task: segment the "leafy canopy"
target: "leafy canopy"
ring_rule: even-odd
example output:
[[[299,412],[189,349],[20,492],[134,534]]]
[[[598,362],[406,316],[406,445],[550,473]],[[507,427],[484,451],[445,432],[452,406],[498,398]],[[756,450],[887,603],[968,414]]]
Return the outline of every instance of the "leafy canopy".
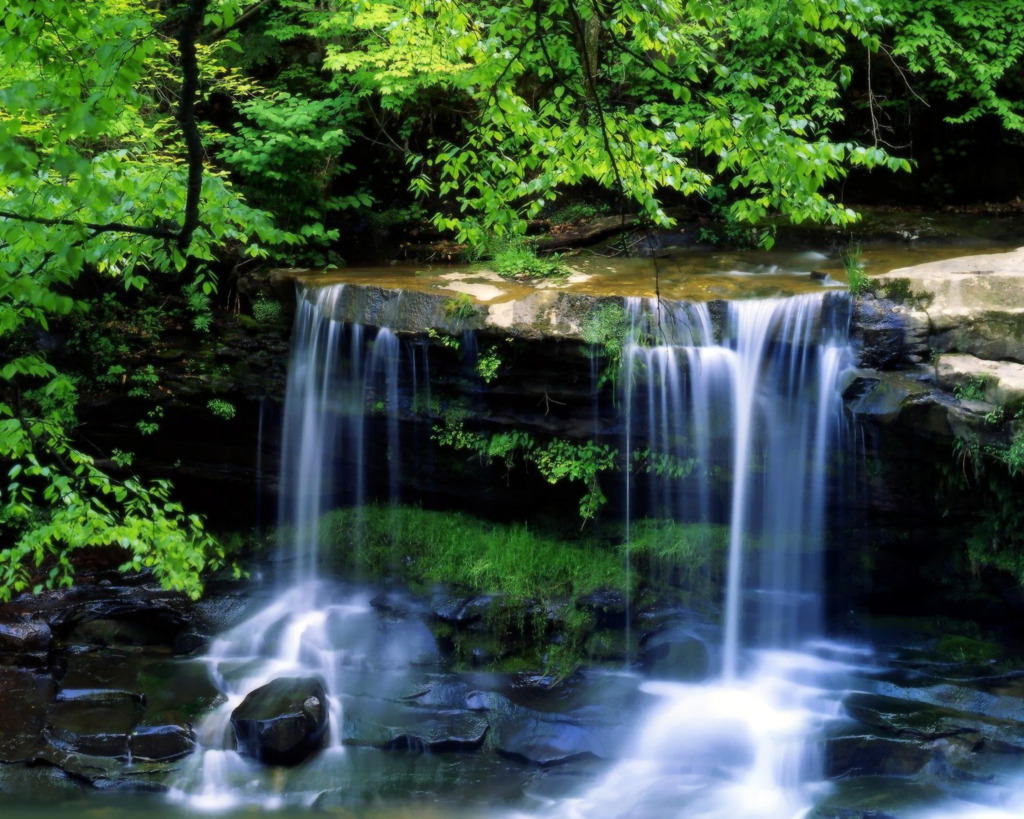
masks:
[[[201,569],[219,564],[222,553],[197,519],[170,499],[168,484],[112,479],[75,442],[76,383],[48,362],[45,339],[51,322],[84,308],[74,289],[85,270],[120,281],[125,288],[145,288],[151,276],[196,276],[196,285],[209,294],[215,283],[205,266],[225,243],[237,244],[251,257],[266,256],[268,243],[297,241],[273,227],[268,215],[248,207],[223,174],[206,169],[193,106],[202,77],[216,74],[217,49],[197,43],[201,27],[228,24],[240,10],[234,0],[188,0],[162,14],[142,0],[99,0],[85,4],[67,0],[11,0],[0,15],[4,36],[0,41],[0,359],[0,462],[7,464],[8,481],[0,499],[0,523],[11,546],[0,550],[0,600],[29,587],[70,582],[69,552],[85,547],[116,545],[128,551],[125,568],[151,568],[166,586],[199,595]]]
[[[370,104],[420,122],[435,136],[407,158],[416,191],[454,202],[456,215],[437,215],[436,225],[457,231],[460,239],[482,244],[486,235],[520,234],[541,209],[567,188],[590,182],[618,194],[624,207],[638,208],[654,225],[669,226],[673,221],[663,205],[667,198],[703,194],[715,185],[734,191],[731,214],[737,220],[756,221],[775,211],[795,221],[809,219],[844,224],[856,215],[822,191],[854,165],[907,167],[878,149],[831,141],[826,128],[840,117],[837,98],[851,77],[843,58],[849,41],[872,45],[869,10],[858,0],[802,0],[767,4],[757,0],[667,0],[654,4],[630,0],[556,0],[516,3],[459,3],[452,0],[352,0],[323,18],[319,25],[327,44],[325,63]]]

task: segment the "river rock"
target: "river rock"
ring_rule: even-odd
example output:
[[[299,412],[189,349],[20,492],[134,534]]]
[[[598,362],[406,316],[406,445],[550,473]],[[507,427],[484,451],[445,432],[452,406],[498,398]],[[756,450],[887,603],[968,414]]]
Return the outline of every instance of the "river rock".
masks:
[[[596,619],[596,627],[600,629],[621,628],[625,627],[628,615],[628,603],[624,595],[617,590],[607,589],[599,589],[578,597],[576,603],[579,608],[593,613]]]
[[[301,762],[321,746],[328,726],[328,713],[327,700],[323,682],[316,677],[299,678],[279,678],[249,693],[231,715],[231,723],[235,733],[238,752],[268,764],[289,765]]]
[[[175,725],[160,725],[156,726],[140,726],[129,736],[129,751],[133,761],[167,762],[177,760],[189,755],[195,749],[195,737],[190,727]]]
[[[377,747],[386,750],[407,750],[440,752],[476,750],[482,745],[489,726],[486,717],[473,711],[449,708],[426,708],[380,700],[357,698],[345,698],[342,739],[345,744]]]
[[[42,743],[41,735],[47,707],[51,704],[55,695],[55,685],[51,677],[22,669],[4,669],[0,679],[0,763],[18,762],[32,759]]]
[[[934,754],[930,748],[920,742],[867,735],[853,735],[833,738],[826,742],[825,773],[830,778],[867,775],[882,776],[911,776],[921,771],[932,761]]]
[[[935,351],[964,353],[991,360],[1010,360],[1024,364],[1024,247],[1011,252],[963,257],[894,270],[874,280],[880,288],[897,283],[912,297],[906,306],[898,306],[895,312],[903,314],[908,323],[923,323],[928,329],[928,345]]]
[[[47,713],[44,736],[51,746],[61,752],[108,758],[128,758],[128,738],[142,717],[143,709],[140,703],[97,704],[92,701],[71,701],[55,703]]]
[[[651,677],[666,678],[689,682],[701,681],[707,677],[709,670],[709,655],[704,642],[683,627],[676,626],[651,634],[640,646],[639,665]]]
[[[493,733],[493,745],[497,753],[505,757],[541,767],[553,766],[590,758],[612,759],[625,738],[615,715],[592,713],[583,718],[570,714],[547,713],[517,705],[501,695],[485,694],[490,706],[488,717]]]
[[[49,651],[52,641],[52,631],[46,623],[37,621],[27,621],[14,623],[0,623],[0,655],[7,655],[11,653],[32,653]]]

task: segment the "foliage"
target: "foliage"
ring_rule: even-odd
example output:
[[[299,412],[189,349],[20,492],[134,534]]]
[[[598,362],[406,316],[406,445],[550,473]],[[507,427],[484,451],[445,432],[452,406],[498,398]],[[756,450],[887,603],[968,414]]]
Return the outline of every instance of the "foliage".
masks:
[[[257,97],[239,104],[239,112],[243,119],[235,123],[235,133],[224,137],[223,161],[244,176],[254,202],[274,212],[281,225],[305,237],[307,250],[300,255],[303,260],[310,256],[310,247],[326,248],[338,239],[338,231],[325,226],[331,215],[343,210],[370,206],[373,202],[368,194],[337,195],[331,187],[337,178],[352,171],[353,165],[339,161],[341,152],[352,143],[348,128],[353,100],[345,95],[319,100],[305,98],[285,91],[279,91],[264,97]],[[337,258],[321,253],[311,256],[313,263],[324,264]]]
[[[607,383],[615,384],[621,369],[623,352],[627,339],[628,323],[625,311],[620,303],[606,303],[586,316],[582,322],[581,335],[584,341],[591,347],[592,355],[600,355],[606,361],[598,382],[599,389]]]
[[[319,525],[323,548],[348,567],[375,577],[392,576],[421,589],[441,582],[478,593],[501,592],[512,600],[545,600],[581,594],[603,587],[625,588],[625,566],[616,549],[598,549],[588,542],[556,541],[519,524],[505,525],[489,523],[458,512],[435,512],[414,508],[376,504],[357,509],[343,509],[328,513]]]
[[[496,379],[502,364],[498,349],[495,345],[491,345],[487,350],[479,355],[476,364],[476,372],[485,383],[489,384]]]
[[[202,592],[201,573],[222,566],[224,557],[221,547],[205,530],[203,522],[197,515],[189,515],[170,496],[170,484],[158,480],[147,486],[135,478],[117,482],[96,466],[95,461],[75,448],[66,436],[64,425],[52,421],[59,414],[52,409],[42,417],[26,419],[0,409],[0,436],[14,465],[9,470],[1,516],[9,529],[11,546],[0,549],[0,600],[9,600],[15,593],[71,584],[74,572],[72,554],[82,548],[115,546],[125,550],[124,571],[151,571],[166,588],[182,591],[194,598]],[[67,380],[56,376],[43,388],[48,401],[73,402],[76,395]],[[120,465],[127,465],[127,458],[120,456]]]
[[[854,296],[860,296],[867,292],[871,283],[864,269],[862,254],[860,246],[853,246],[842,255],[842,259],[846,273],[848,286],[850,294]]]
[[[229,243],[251,258],[265,257],[272,243],[299,241],[275,228],[267,215],[246,205],[226,177],[203,166],[202,137],[194,113],[199,84],[215,82],[218,48],[197,43],[201,25],[221,26],[239,12],[234,0],[192,0],[164,14],[142,0],[102,0],[86,5],[65,0],[44,3],[10,0],[2,16],[6,36],[0,42],[0,355],[6,363],[0,370],[0,459],[9,465],[10,480],[2,497],[3,518],[17,524],[12,546],[4,549],[0,594],[71,581],[70,553],[83,547],[116,545],[127,551],[126,569],[151,569],[165,585],[198,595],[200,571],[221,561],[218,545],[203,530],[202,521],[171,500],[169,484],[113,480],[75,445],[75,383],[52,364],[38,339],[52,324],[88,309],[73,290],[84,272],[118,282],[123,290],[143,290],[154,277],[182,277],[208,296],[216,282],[208,266]],[[120,360],[129,350],[124,339],[106,340],[97,351],[96,374],[129,383],[139,396],[154,386],[147,370],[130,371]],[[162,409],[155,406],[141,423],[143,432],[153,433]],[[79,335],[82,354],[91,355],[88,338]]]
[[[279,301],[272,299],[268,299],[261,291],[252,306],[253,317],[261,324],[279,324],[283,317],[283,306]]]
[[[213,415],[223,420],[230,420],[234,418],[236,414],[236,407],[231,403],[222,399],[212,399],[207,403],[207,407]]]
[[[956,397],[961,400],[972,401],[985,401],[985,390],[988,383],[988,378],[982,375],[980,376],[971,376],[963,382],[955,386],[953,392]]]
[[[445,300],[442,305],[445,318],[456,325],[461,326],[464,322],[475,314],[476,310],[472,300],[468,294],[464,293],[458,293],[458,294]]]
[[[841,179],[851,165],[908,167],[878,149],[830,141],[826,130],[841,117],[836,101],[852,72],[843,62],[849,42],[872,45],[870,9],[854,0],[803,0],[778,4],[673,0],[653,5],[629,0],[611,5],[573,0],[555,0],[543,4],[455,3],[442,0],[376,2],[358,1],[341,5],[323,17],[318,28],[328,43],[324,66],[338,73],[338,85],[350,88],[384,117],[400,118],[406,136],[419,130],[433,134],[418,151],[387,134],[406,151],[414,191],[456,202],[455,214],[437,213],[436,227],[455,230],[459,240],[483,246],[489,233],[501,237],[523,235],[527,223],[566,190],[589,182],[614,193],[624,208],[636,208],[656,226],[673,224],[663,205],[666,197],[700,195],[713,184],[731,192],[730,216],[737,222],[756,222],[774,210],[792,219],[848,223],[855,215],[822,192],[825,184]],[[445,99],[445,114],[434,102]]]
[[[462,420],[448,418],[443,426],[436,426],[431,437],[441,445],[475,453],[485,462],[501,461],[509,471],[517,461],[534,466],[545,480],[552,484],[565,480],[582,483],[585,489],[579,505],[579,513],[584,523],[592,519],[607,501],[599,482],[600,473],[614,469],[618,451],[606,445],[593,442],[577,443],[558,438],[542,443],[528,433],[517,430],[488,436],[482,433],[467,431]]]
[[[191,316],[191,323],[194,331],[205,333],[211,328],[213,321],[209,294],[203,291],[197,282],[193,282],[183,287],[183,294],[186,300],[187,309]]]
[[[492,260],[489,265],[503,278],[517,278],[538,279],[555,278],[567,276],[569,271],[559,255],[555,254],[543,257],[538,256],[531,245],[520,239],[513,239],[498,244],[491,254]]]
[[[954,123],[970,122],[986,115],[997,117],[1005,130],[1024,132],[1024,85],[1021,80],[1024,63],[1024,0],[892,0],[877,0],[881,13],[889,25],[887,52],[913,75],[916,93],[931,97],[944,97],[960,109],[949,118]]]
[[[966,539],[967,553],[976,572],[982,567],[990,567],[1010,573],[1024,586],[1024,509],[1019,501],[1022,489],[1021,479],[1024,474],[1024,432],[1017,430],[1009,444],[981,444],[976,437],[957,438],[953,446],[954,465],[944,470],[944,489],[960,498],[969,498],[971,521]]]

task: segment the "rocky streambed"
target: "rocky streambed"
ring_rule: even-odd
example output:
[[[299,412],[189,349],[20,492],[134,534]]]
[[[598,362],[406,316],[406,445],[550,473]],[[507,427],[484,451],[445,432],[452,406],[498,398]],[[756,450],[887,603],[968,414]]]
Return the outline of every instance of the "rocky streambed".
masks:
[[[706,680],[719,635],[715,626],[684,610],[648,613],[634,621],[635,658],[627,664],[581,670],[561,681],[537,673],[453,670],[452,655],[433,636],[440,623],[450,627],[468,610],[485,610],[488,601],[439,593],[429,596],[336,587],[336,599],[357,593],[370,602],[356,624],[370,639],[345,662],[343,689],[329,691],[342,716],[296,756],[262,754],[254,726],[266,737],[293,730],[294,703],[254,715],[239,705],[231,716],[238,743],[248,756],[242,775],[253,793],[278,793],[280,805],[354,815],[400,815],[409,809],[472,815],[543,811],[595,785],[613,765],[639,753],[633,738],[637,726],[664,696],[649,681],[694,687]],[[204,716],[225,701],[225,689],[209,660],[209,638],[242,623],[265,603],[272,590],[255,586],[222,587],[200,605],[145,585],[105,581],[6,605],[0,612],[0,790],[6,803],[73,810],[110,800],[117,810],[137,810],[140,794],[152,794],[160,810],[189,812],[222,792],[191,790],[205,739],[197,734]],[[812,746],[825,782],[813,813],[815,817],[913,817],[930,808],[958,803],[997,805],[1015,797],[1015,781],[1024,771],[1024,668],[995,644],[925,633],[923,623],[893,620],[864,631],[871,643],[821,643],[814,651],[827,670],[812,682],[835,707]],[[276,681],[279,706],[291,696],[302,710],[324,680]],[[809,671],[796,664],[787,671],[787,684],[810,684]],[[245,788],[237,790],[225,807],[244,808]],[[622,625],[612,617],[605,630],[621,635]]]

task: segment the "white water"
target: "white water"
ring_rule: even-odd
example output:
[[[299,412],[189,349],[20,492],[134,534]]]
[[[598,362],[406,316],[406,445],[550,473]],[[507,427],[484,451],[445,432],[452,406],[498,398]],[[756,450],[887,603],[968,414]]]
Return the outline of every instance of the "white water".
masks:
[[[198,747],[172,789],[172,799],[198,811],[219,811],[246,805],[273,807],[308,803],[326,788],[339,785],[322,771],[311,779],[308,792],[294,783],[282,794],[273,770],[235,753],[230,717],[247,694],[279,677],[320,677],[329,698],[328,736],[315,769],[337,767],[344,750],[341,740],[344,693],[366,687],[366,676],[398,674],[432,652],[434,640],[424,625],[415,623],[383,623],[369,602],[370,593],[343,591],[318,579],[320,570],[321,517],[344,492],[358,508],[367,501],[366,468],[370,457],[388,457],[388,493],[393,500],[398,496],[399,447],[397,402],[402,348],[393,332],[381,328],[369,341],[362,326],[346,326],[331,317],[344,289],[343,284],[299,294],[284,415],[279,520],[282,525],[281,563],[292,561],[291,582],[264,608],[214,641],[205,658],[211,677],[225,699],[196,729]],[[369,441],[367,407],[387,413],[384,440]]]
[[[818,636],[820,608],[814,553],[823,533],[824,475],[839,426],[835,381],[844,359],[844,325],[824,318],[819,296],[729,305],[718,331],[706,306],[630,303],[634,338],[623,359],[628,447],[697,461],[698,473],[684,487],[657,475],[631,479],[627,492],[632,516],[649,506],[680,521],[729,522],[730,543],[720,675],[705,684],[646,681],[642,690],[656,702],[605,779],[578,796],[538,806],[539,811],[569,817],[707,817],[744,819],[802,816],[824,788],[817,742],[822,726],[837,715],[839,682],[849,670],[833,650],[807,645]],[[328,318],[343,288],[331,286],[301,299],[286,407],[281,517],[294,534],[281,548],[294,556],[293,585],[259,613],[215,642],[206,660],[226,700],[199,728],[199,745],[173,795],[192,810],[214,810],[247,805],[307,805],[345,769],[340,737],[345,691],[358,690],[368,669],[399,671],[415,659],[420,632],[383,634],[366,596],[345,596],[316,581],[320,514],[341,495],[358,506],[367,500],[366,467],[371,458],[388,457],[388,490],[396,497],[399,459],[397,408],[401,348],[395,335],[384,329],[370,340],[362,327],[344,327]],[[273,772],[233,752],[229,715],[249,691],[279,676],[321,675],[329,695],[331,726],[327,748],[282,791]],[[733,475],[728,507],[721,510],[711,475],[722,470]],[[383,449],[368,430],[367,405],[386,412]],[[753,566],[748,553],[753,543],[759,556]]]
[[[846,361],[845,303],[831,316],[819,296],[729,304],[718,340],[706,305],[689,305],[685,312],[638,300],[630,302],[632,340],[624,353],[623,376],[628,419],[627,447],[697,461],[696,491],[673,490],[665,479],[650,484],[646,495],[652,509],[680,520],[713,521],[711,475],[724,468],[732,471],[731,505],[723,517],[730,529],[720,676],[703,684],[647,682],[642,689],[660,699],[638,728],[634,742],[601,783],[576,798],[546,807],[557,816],[614,819],[636,816],[735,819],[803,816],[825,788],[819,751],[822,727],[838,716],[841,681],[855,667],[835,658],[843,649],[816,643],[820,628],[819,552],[823,538],[826,467],[839,439],[841,407],[835,383]],[[633,485],[628,490],[630,513],[637,514],[641,490]],[[760,565],[752,568],[748,552],[756,544]]]

